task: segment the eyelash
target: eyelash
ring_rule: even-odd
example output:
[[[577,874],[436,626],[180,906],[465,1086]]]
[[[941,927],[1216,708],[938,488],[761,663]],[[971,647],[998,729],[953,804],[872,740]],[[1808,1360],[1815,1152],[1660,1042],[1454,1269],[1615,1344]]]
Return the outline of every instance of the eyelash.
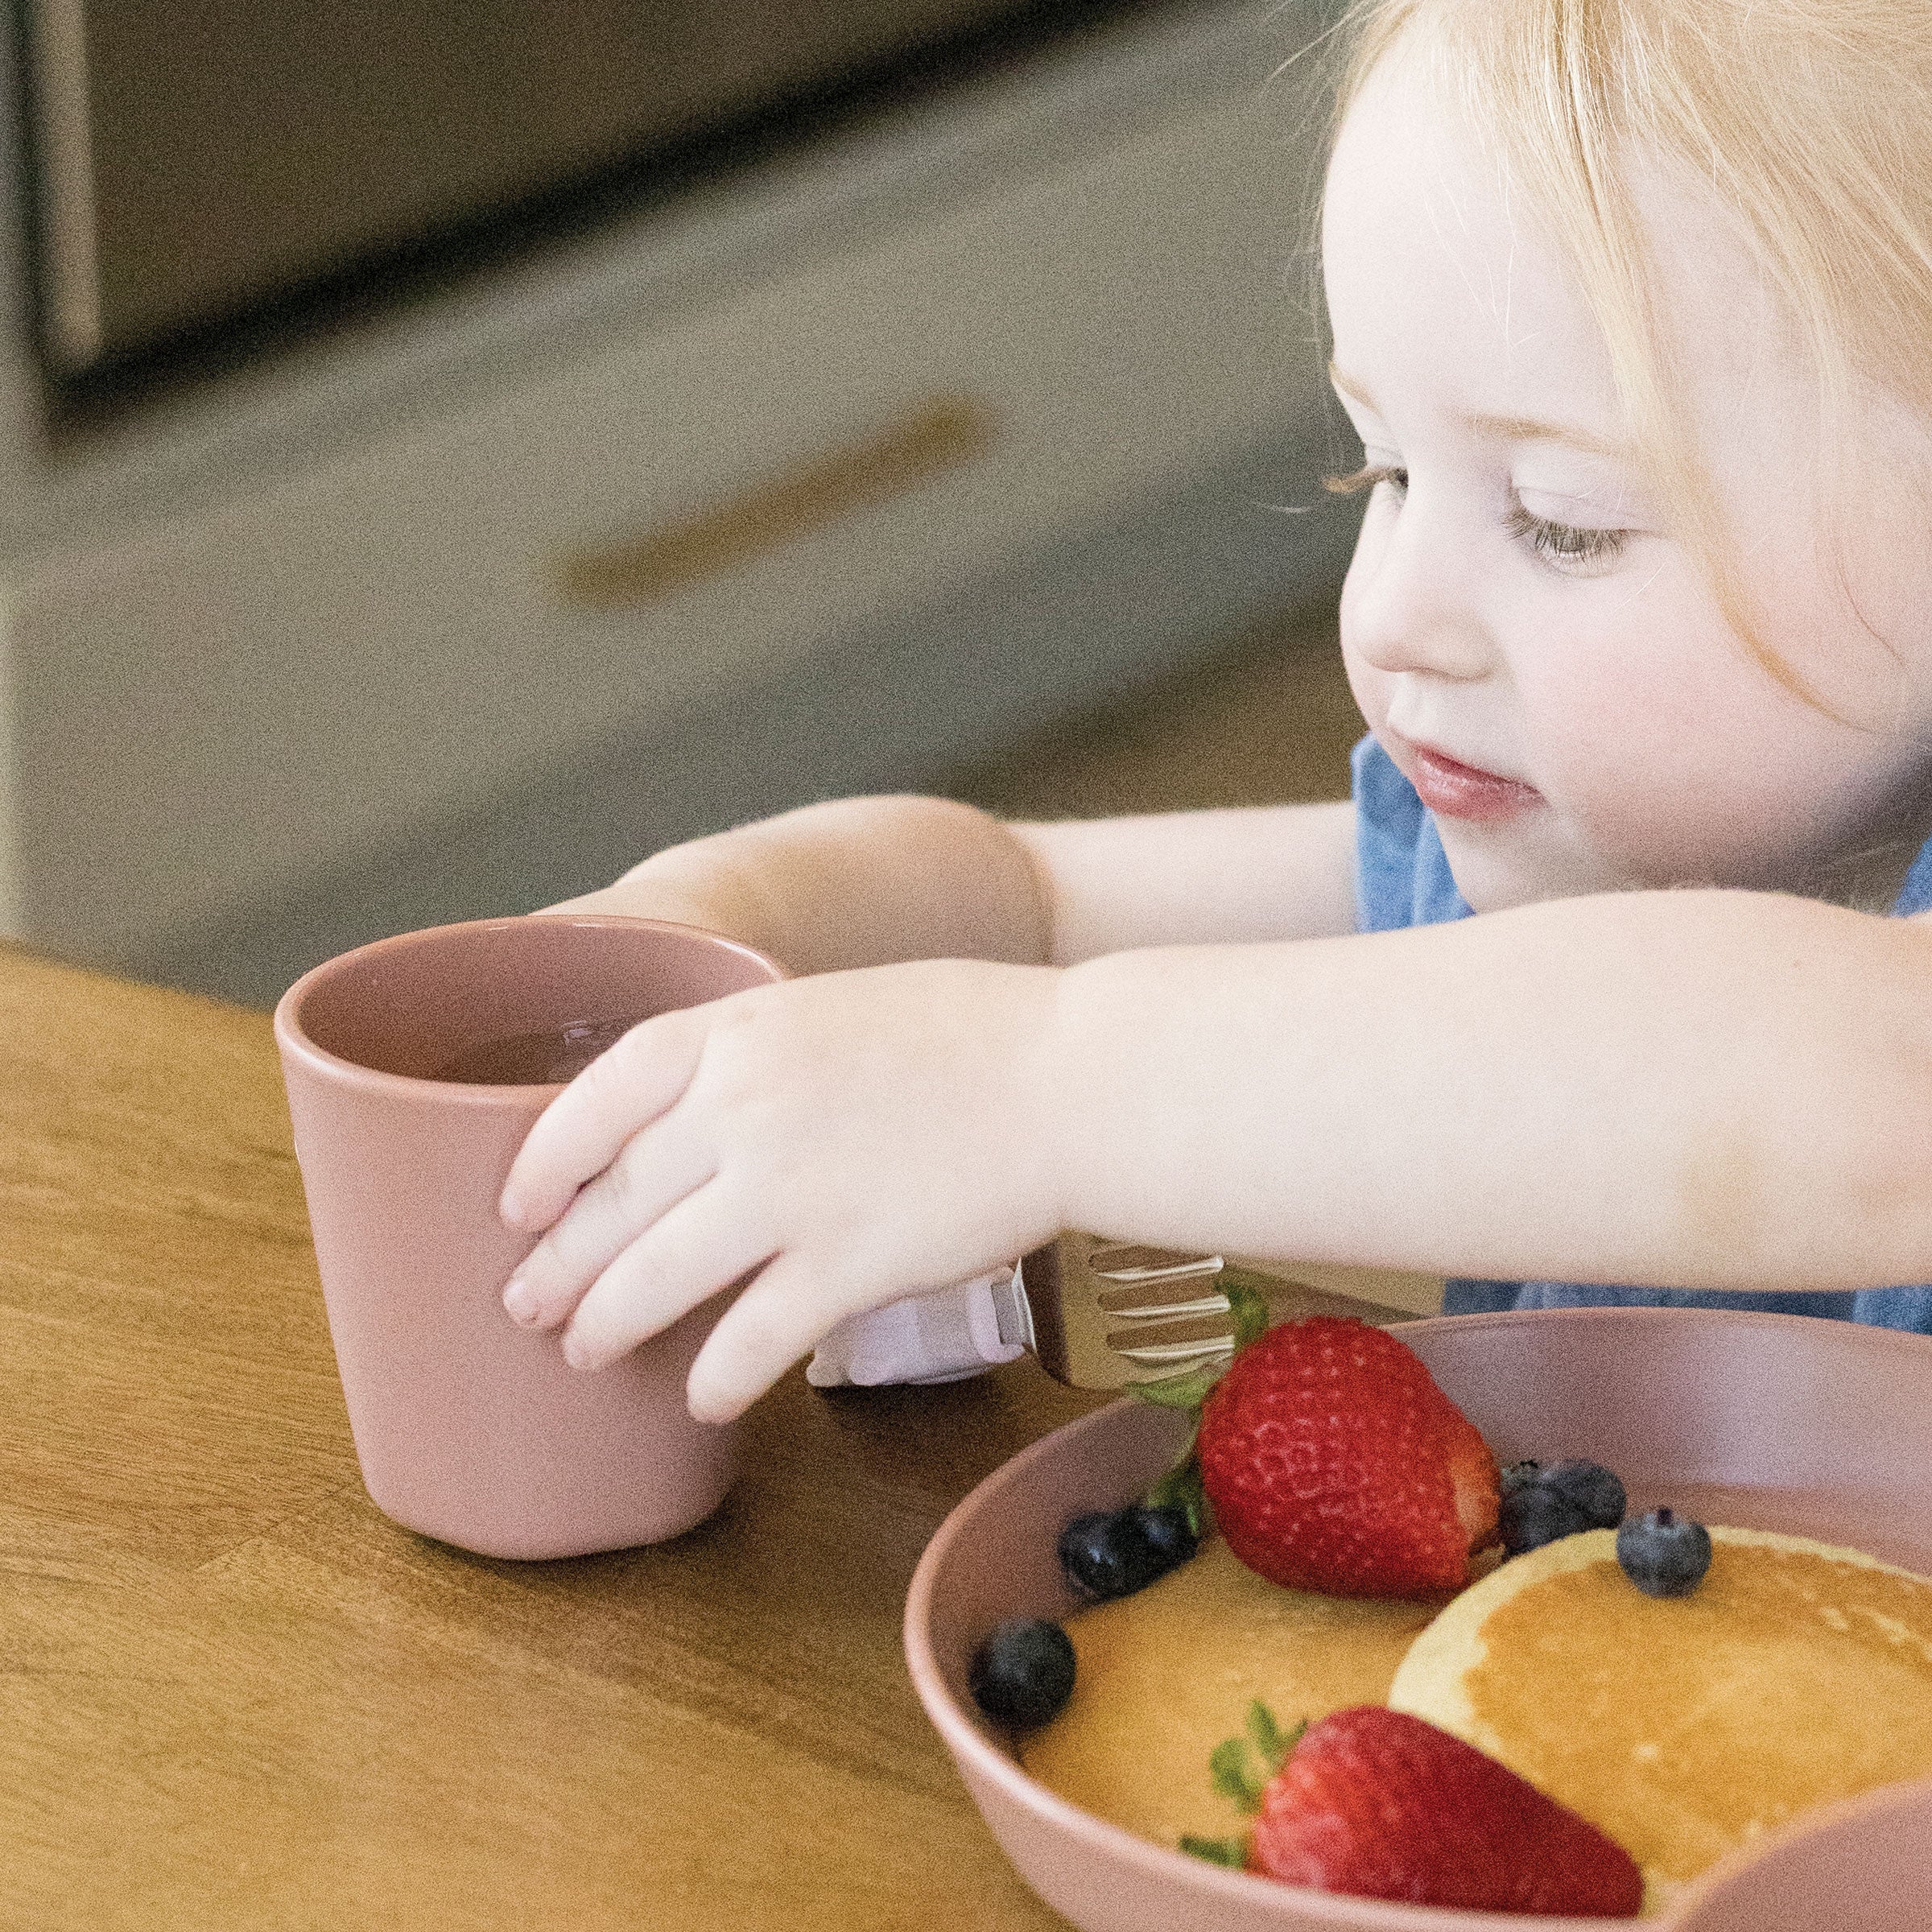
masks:
[[[1517,502],[1505,514],[1505,526],[1512,537],[1527,544],[1534,553],[1561,568],[1607,564],[1622,553],[1628,534],[1621,530],[1567,526],[1537,517]],[[1406,469],[1395,465],[1369,464],[1347,475],[1323,478],[1323,487],[1330,493],[1349,496],[1387,482],[1400,494],[1406,493],[1409,481]]]

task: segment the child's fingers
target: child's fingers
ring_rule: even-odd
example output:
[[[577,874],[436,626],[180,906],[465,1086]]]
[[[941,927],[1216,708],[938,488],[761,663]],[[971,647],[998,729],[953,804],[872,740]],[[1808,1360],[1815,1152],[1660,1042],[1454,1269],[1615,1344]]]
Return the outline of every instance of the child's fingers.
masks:
[[[705,1008],[666,1013],[632,1029],[575,1079],[543,1113],[527,1136],[512,1165],[499,1199],[499,1213],[509,1226],[531,1231],[547,1228],[568,1208],[580,1186],[605,1169],[638,1129],[675,1105],[696,1072],[709,1027]]]
[[[677,1203],[711,1180],[716,1169],[709,1141],[688,1129],[680,1113],[674,1110],[633,1136],[605,1171],[587,1183],[518,1266],[504,1292],[505,1306],[514,1319],[526,1326],[548,1329],[564,1321],[588,1287],[622,1252]]]
[[[583,1294],[561,1340],[565,1358],[576,1368],[595,1370],[615,1360],[763,1263],[774,1251],[741,1195],[728,1183],[713,1179],[683,1199],[618,1255]]]
[[[732,1421],[770,1387],[857,1305],[844,1306],[827,1298],[823,1280],[810,1265],[788,1253],[772,1261],[725,1312],[694,1360],[687,1383],[687,1406],[696,1420],[717,1423]]]

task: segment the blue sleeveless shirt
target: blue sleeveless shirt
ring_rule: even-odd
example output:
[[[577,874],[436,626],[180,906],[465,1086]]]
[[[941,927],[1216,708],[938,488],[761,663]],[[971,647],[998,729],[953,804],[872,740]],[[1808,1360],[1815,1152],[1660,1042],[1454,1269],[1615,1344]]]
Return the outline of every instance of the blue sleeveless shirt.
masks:
[[[1356,745],[1352,762],[1356,825],[1356,888],[1359,929],[1374,932],[1471,917],[1472,910],[1455,886],[1435,819],[1373,736]],[[1932,1334],[1932,1286],[1825,1293],[1690,1291],[1549,1282],[1451,1279],[1443,1304],[1447,1313],[1609,1305],[1705,1307],[1831,1317]],[[1914,861],[1891,912],[1897,917],[1932,910],[1932,840],[1928,840]]]

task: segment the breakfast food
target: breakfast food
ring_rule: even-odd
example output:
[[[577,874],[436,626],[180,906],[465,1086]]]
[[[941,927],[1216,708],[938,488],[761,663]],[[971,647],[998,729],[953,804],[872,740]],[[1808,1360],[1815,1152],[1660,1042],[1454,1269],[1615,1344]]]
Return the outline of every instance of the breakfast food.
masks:
[[[1258,1869],[1283,1881],[1364,1897],[1480,1910],[1595,1917],[1630,1917],[1641,1904],[1642,1880],[1629,1854],[1591,1825],[1488,1756],[1427,1722],[1393,1710],[1367,1705],[1340,1711],[1311,1725],[1281,1763],[1261,1794],[1253,1832],[1253,1861]]]
[[[1679,1517],[1667,1506],[1620,1525],[1614,1545],[1618,1565],[1630,1581],[1647,1595],[1661,1597],[1686,1596],[1698,1587],[1707,1572],[1713,1552],[1712,1538],[1703,1525]]]
[[[1654,1597],[1634,1585],[1619,1560],[1619,1535],[1605,1529],[1564,1538],[1508,1563],[1453,1600],[1418,1638],[1395,1674],[1388,1703],[1457,1735],[1575,1810],[1624,1847],[1641,1866],[1655,1903],[1722,1856],[1812,1807],[1892,1781],[1932,1774],[1932,1583],[1852,1550],[1761,1531],[1712,1526],[1709,1568],[1686,1595]]]
[[[1703,1526],[1666,1507],[1631,1516],[1616,1473],[1579,1459],[1497,1466],[1478,1434],[1395,1336],[1319,1316],[1276,1329],[1242,1350],[1204,1402],[1194,1453],[1138,1506],[1075,1519],[1060,1538],[1062,1566],[1084,1603],[1064,1631],[1077,1666],[1065,1707],[1019,1744],[1022,1766],[1066,1800],[1150,1839],[1304,1885],[1491,1911],[1615,1915],[1656,1905],[1721,1856],[1815,1806],[1932,1772],[1932,1582],[1850,1550],[1747,1530]],[[1227,1736],[1247,1710],[1247,1741]]]
[[[1104,1601],[1133,1594],[1194,1556],[1199,1538],[1184,1509],[1137,1503],[1116,1511],[1081,1514],[1068,1523],[1058,1541],[1057,1552],[1063,1574],[1085,1600]]]
[[[1623,1521],[1628,1502],[1624,1484],[1614,1472],[1595,1463],[1576,1458],[1546,1463],[1529,1460],[1513,1463],[1501,1472],[1499,1539],[1506,1554],[1520,1555],[1560,1538],[1596,1528],[1615,1529]]]
[[[1393,1335],[1354,1319],[1316,1316],[1278,1327],[1240,1352],[1203,1403],[1197,1448],[1201,1480],[1221,1534],[1243,1563],[1287,1588],[1365,1597],[1420,1597],[1468,1583],[1471,1555],[1494,1542],[1500,1504],[1497,1465],[1480,1435],[1436,1385],[1419,1359]]]
[[[1244,1827],[1241,1813],[1208,1782],[1208,1759],[1254,1699],[1295,1719],[1385,1699],[1398,1663],[1441,1602],[1346,1598],[1283,1589],[1253,1574],[1216,1538],[1188,1563],[1137,1594],[1075,1612],[1066,1623],[1079,1662],[1072,1696],[1054,1722],[1019,1742],[1018,1758],[1027,1772],[1071,1802],[1150,1839],[1172,1847],[1183,1836],[1220,1837]]]
[[[1012,1618],[997,1625],[976,1650],[969,1666],[968,1687],[980,1710],[997,1721],[1022,1730],[1047,1723],[1064,1707],[1075,1686],[1076,1654],[1063,1627],[1052,1620]]]

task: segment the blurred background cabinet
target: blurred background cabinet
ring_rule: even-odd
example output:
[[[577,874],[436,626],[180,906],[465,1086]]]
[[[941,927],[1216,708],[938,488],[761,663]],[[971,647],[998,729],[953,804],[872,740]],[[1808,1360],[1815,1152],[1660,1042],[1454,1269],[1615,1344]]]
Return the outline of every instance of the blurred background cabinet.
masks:
[[[48,949],[262,1002],[326,952],[401,927],[535,906],[602,881],[659,844],[811,797],[933,778],[1334,585],[1353,526],[1315,485],[1341,445],[1326,407],[1305,257],[1321,122],[1310,62],[1275,74],[1320,28],[1315,6],[795,0],[763,5],[361,0],[268,9],[247,0],[27,0],[14,41],[22,153],[0,375],[0,920]]]

